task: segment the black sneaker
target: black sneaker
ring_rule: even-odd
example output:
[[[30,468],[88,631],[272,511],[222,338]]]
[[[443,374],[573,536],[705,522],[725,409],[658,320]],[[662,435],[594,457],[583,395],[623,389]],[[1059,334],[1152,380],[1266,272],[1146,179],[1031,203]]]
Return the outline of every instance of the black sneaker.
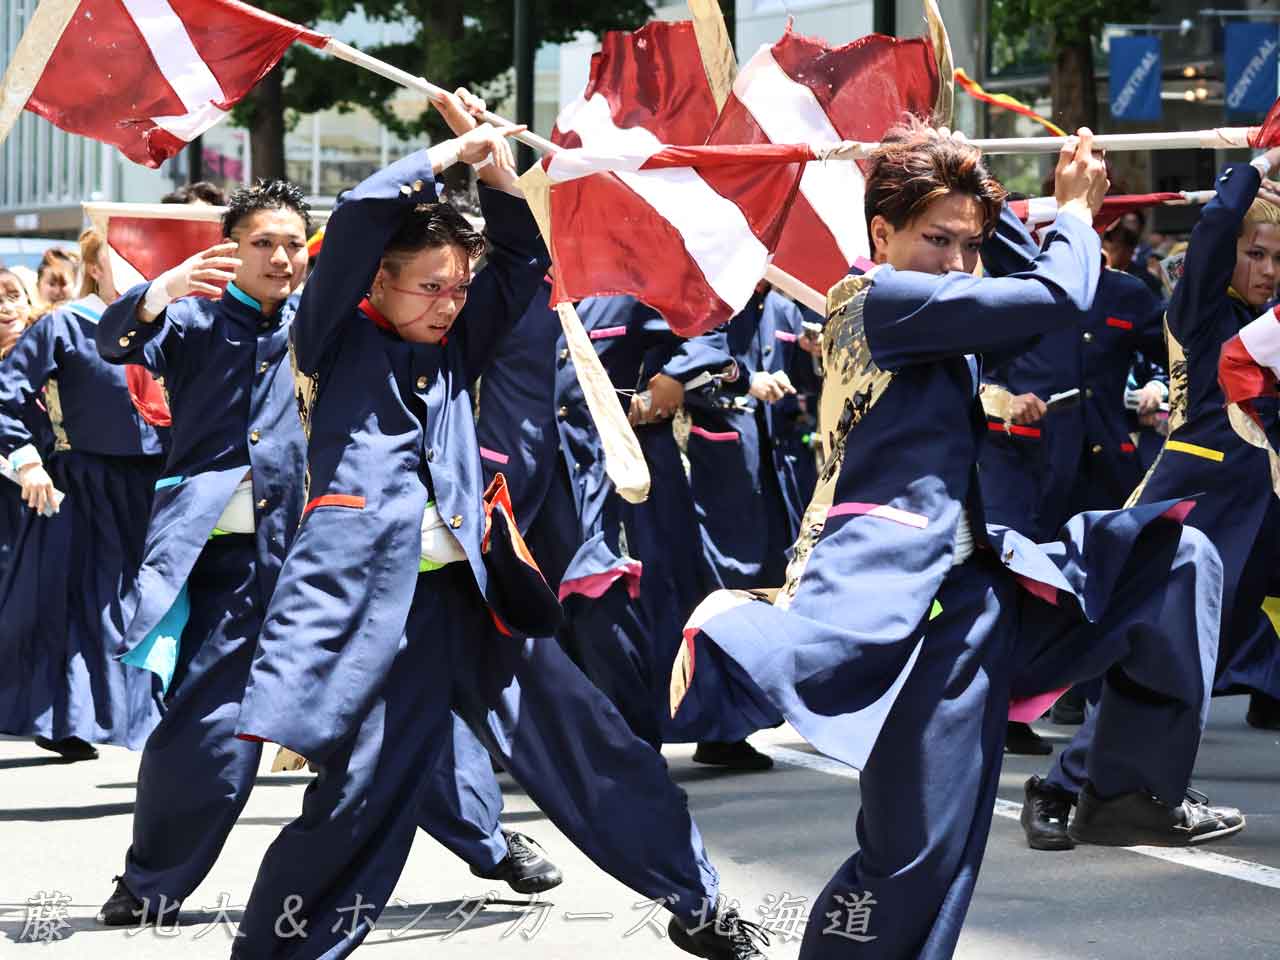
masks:
[[[1052,744],[1040,737],[1027,723],[1022,722],[1008,721],[1004,751],[1009,754],[1040,756],[1051,754],[1053,750]]]
[[[1050,722],[1057,725],[1077,726],[1084,723],[1085,699],[1078,687],[1072,687],[1053,704],[1049,712]]]
[[[669,920],[668,933],[674,945],[687,953],[710,960],[750,960],[767,957],[760,948],[769,945],[769,934],[759,925],[741,919],[735,910],[726,910],[694,932],[688,932],[674,916]]]
[[[1099,797],[1087,782],[1079,796],[1076,813],[1069,827],[1069,836],[1078,843],[1118,846],[1147,845],[1173,847],[1188,846],[1231,835],[1243,829],[1246,819],[1238,809],[1208,806],[1203,795],[1191,793],[1178,806],[1168,806],[1150,795],[1136,792],[1104,800]]]
[[[1280,730],[1280,699],[1256,691],[1251,694],[1246,720],[1249,726],[1259,729],[1273,731]]]
[[[490,871],[482,871],[474,866],[470,867],[472,874],[483,879],[502,880],[518,893],[529,895],[553,889],[563,883],[563,876],[558,867],[547,858],[542,848],[531,838],[521,833],[504,831],[503,835],[508,845],[508,855]]]
[[[1051,784],[1037,776],[1032,776],[1025,783],[1025,797],[1020,819],[1029,847],[1038,850],[1072,850],[1075,844],[1068,832],[1068,820],[1075,797],[1068,792]]]
[[[96,918],[98,923],[107,926],[142,926],[147,925],[170,926],[177,923],[178,901],[171,901],[161,905],[153,905],[138,899],[126,885],[122,877],[117,876],[112,879],[116,884],[115,891],[99,910]],[[159,916],[162,909],[165,917]]]
[[[735,742],[719,742],[711,741],[699,743],[693,755],[694,762],[742,771],[764,771],[772,768],[774,764],[772,758],[758,751],[746,739]]]
[[[42,736],[38,736],[33,739],[36,746],[60,755],[69,762],[84,761],[98,759],[99,754],[95,747],[82,739],[74,736],[55,740],[51,740]]]

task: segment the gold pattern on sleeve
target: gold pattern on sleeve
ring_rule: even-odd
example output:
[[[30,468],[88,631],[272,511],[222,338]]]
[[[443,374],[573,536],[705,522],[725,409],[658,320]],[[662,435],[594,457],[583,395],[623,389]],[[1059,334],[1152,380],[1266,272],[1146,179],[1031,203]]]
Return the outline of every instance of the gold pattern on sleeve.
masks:
[[[819,433],[822,438],[823,453],[817,487],[803,518],[787,571],[786,583],[773,602],[786,609],[794,598],[809,559],[823,532],[844,458],[849,434],[881,398],[893,378],[893,373],[880,370],[873,360],[865,334],[863,314],[866,299],[874,280],[864,276],[850,276],[844,278],[829,291],[827,302],[827,318],[822,343],[825,374],[819,405]]]
[[[58,381],[51,377],[46,383],[44,394],[44,401],[48,416],[55,438],[54,450],[58,452],[68,451],[72,449],[64,424],[64,418],[60,398],[60,391]]]

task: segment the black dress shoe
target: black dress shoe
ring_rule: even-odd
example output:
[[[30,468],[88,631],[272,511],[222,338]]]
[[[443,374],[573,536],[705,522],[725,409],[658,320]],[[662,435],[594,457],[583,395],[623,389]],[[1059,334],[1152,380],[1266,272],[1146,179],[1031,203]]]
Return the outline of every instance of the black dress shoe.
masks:
[[[1256,691],[1251,694],[1246,720],[1249,726],[1259,729],[1274,731],[1280,730],[1280,699]]]
[[[150,925],[169,926],[177,924],[178,901],[167,902],[163,907],[164,918],[160,916],[159,904],[153,905],[138,899],[126,885],[122,877],[118,876],[112,879],[116,884],[115,891],[100,909],[96,919],[98,923],[107,926],[139,926]]]
[[[70,762],[99,759],[99,754],[95,747],[82,739],[74,736],[56,740],[52,740],[38,735],[34,740],[35,745],[42,749],[57,753]]]
[[[1017,755],[1046,755],[1051,754],[1053,749],[1050,743],[1042,738],[1026,723],[1010,721],[1007,724],[1006,740],[1004,749],[1006,753]]]
[[[563,877],[558,867],[548,859],[540,846],[532,838],[520,833],[503,831],[508,847],[508,855],[491,870],[483,871],[472,865],[471,871],[476,877],[503,881],[518,893],[529,895],[552,889],[563,883]]]
[[[1049,712],[1050,722],[1059,725],[1077,726],[1083,724],[1086,698],[1078,687],[1072,687],[1053,704]]]
[[[1035,775],[1025,782],[1025,797],[1020,819],[1029,847],[1038,850],[1070,850],[1075,846],[1068,832],[1068,820],[1075,798],[1068,792],[1050,784]]]
[[[1107,799],[1101,799],[1087,782],[1079,796],[1076,814],[1069,827],[1069,835],[1075,842],[1116,846],[1147,845],[1173,847],[1188,846],[1231,835],[1243,829],[1246,819],[1238,809],[1208,806],[1202,795],[1188,796],[1181,804],[1170,806],[1145,793],[1130,793]]]
[[[771,769],[774,764],[772,758],[758,751],[746,740],[734,742],[717,742],[711,741],[699,743],[693,755],[693,760],[699,763],[718,766],[741,771],[761,771]]]
[[[741,919],[736,911],[726,910],[693,932],[688,931],[674,916],[669,921],[668,932],[673,944],[687,953],[710,960],[753,960],[767,957],[760,948],[769,944],[769,934],[758,925]]]

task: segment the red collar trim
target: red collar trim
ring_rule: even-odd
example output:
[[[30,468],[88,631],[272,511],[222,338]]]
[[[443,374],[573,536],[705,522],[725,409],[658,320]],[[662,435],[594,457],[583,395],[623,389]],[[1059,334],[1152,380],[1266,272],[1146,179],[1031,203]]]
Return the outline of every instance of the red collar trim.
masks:
[[[366,296],[358,305],[358,309],[379,328],[385,331],[394,333],[395,331],[392,325],[371,303]]]
[[[358,309],[379,328],[394,335],[399,336],[393,325],[376,309],[366,296],[358,305]],[[446,346],[449,339],[447,335],[441,339],[439,346]]]

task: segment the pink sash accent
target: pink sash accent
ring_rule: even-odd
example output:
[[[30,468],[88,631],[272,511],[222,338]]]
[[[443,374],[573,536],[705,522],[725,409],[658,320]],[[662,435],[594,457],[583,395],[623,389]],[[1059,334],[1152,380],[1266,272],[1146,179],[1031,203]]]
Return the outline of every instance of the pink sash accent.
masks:
[[[597,329],[589,332],[589,339],[594,340],[619,337],[625,335],[627,328],[624,324],[616,326]]]
[[[479,453],[482,458],[496,463],[500,465],[506,465],[509,461],[509,456],[493,450],[483,447],[479,447]]]
[[[592,599],[599,598],[620,578],[624,579],[626,587],[631,600],[639,599],[642,564],[637,560],[602,572],[561,583],[558,592],[558,599],[562,602],[571,595],[580,595]]]
[[[739,441],[741,435],[736,431],[714,432],[695,425],[690,427],[690,432],[707,440],[715,442],[735,442]]]
[[[791,332],[780,330],[775,330],[775,338],[780,341],[790,343],[795,343],[798,339],[798,335]]]
[[[1008,713],[1008,721],[1029,723],[1043,715],[1069,688],[1063,688],[1057,690],[1011,701]]]
[[[866,515],[878,517],[920,529],[927,528],[929,521],[926,516],[886,505],[878,504],[848,502],[835,505],[828,510],[827,516],[828,520],[839,516],[856,515]]]

